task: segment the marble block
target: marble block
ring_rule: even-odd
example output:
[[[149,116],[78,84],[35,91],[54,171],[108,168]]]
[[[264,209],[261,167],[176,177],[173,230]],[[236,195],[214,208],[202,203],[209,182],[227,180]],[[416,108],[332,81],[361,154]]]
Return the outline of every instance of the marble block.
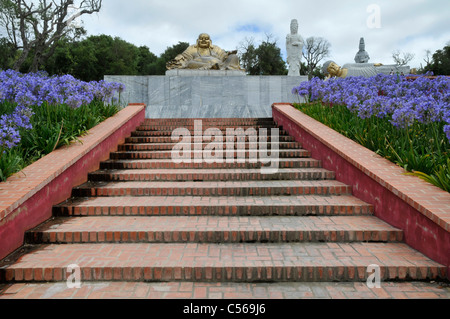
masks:
[[[246,76],[246,72],[245,71],[235,70],[212,70],[180,69],[172,69],[174,70],[170,70],[166,71],[166,76]]]
[[[146,113],[146,118],[247,118],[252,117],[261,118],[272,117],[272,103],[293,103],[302,101],[298,95],[292,94],[292,89],[309,78],[305,76],[190,76],[105,76],[105,82],[121,82],[127,87],[120,97],[122,104],[126,105],[130,103],[143,103],[147,104]]]

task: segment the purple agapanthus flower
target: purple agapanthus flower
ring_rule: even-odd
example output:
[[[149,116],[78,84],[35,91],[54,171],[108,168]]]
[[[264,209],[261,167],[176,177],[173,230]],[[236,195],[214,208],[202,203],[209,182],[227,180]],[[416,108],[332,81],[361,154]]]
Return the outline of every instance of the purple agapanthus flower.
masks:
[[[45,103],[52,105],[58,105],[65,104],[73,108],[79,108],[80,106],[89,104],[95,99],[108,103],[115,97],[116,93],[122,93],[125,88],[123,84],[117,83],[107,83],[103,81],[95,82],[85,82],[77,79],[70,75],[56,76],[49,77],[45,72],[23,74],[12,70],[0,71],[0,103],[10,103],[16,106],[15,111],[10,114],[1,114],[0,129],[0,148],[7,149],[14,147],[20,142],[20,138],[19,129],[32,129],[30,119],[33,114],[30,107],[35,106],[40,106]]]
[[[390,117],[393,125],[400,128],[404,128],[417,122],[425,124],[440,122],[445,122],[445,131],[450,142],[450,78],[443,76],[432,79],[423,76],[411,81],[404,77],[379,74],[370,78],[356,77],[342,78],[335,78],[325,81],[315,78],[310,81],[302,83],[293,89],[291,93],[306,97],[311,101],[321,101],[329,105],[346,105],[349,110],[356,113],[362,118],[376,117],[381,118]]]

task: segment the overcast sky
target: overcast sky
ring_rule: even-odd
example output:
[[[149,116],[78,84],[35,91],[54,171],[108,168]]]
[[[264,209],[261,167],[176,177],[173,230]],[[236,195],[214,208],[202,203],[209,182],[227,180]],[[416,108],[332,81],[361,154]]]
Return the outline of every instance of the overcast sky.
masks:
[[[312,36],[326,38],[331,44],[331,54],[327,60],[335,60],[338,64],[353,63],[359,47],[359,39],[365,37],[366,49],[373,63],[393,64],[392,51],[397,50],[416,54],[414,60],[410,63],[411,67],[420,67],[428,49],[433,53],[450,42],[450,0],[340,0],[336,1],[314,0],[237,0],[220,1],[200,0],[104,0],[100,13],[82,18],[89,35],[105,34],[119,37],[138,46],[147,45],[154,54],[159,55],[167,48],[181,41],[194,44],[199,34],[204,32],[211,34],[212,42],[226,50],[235,50],[245,38],[253,38],[257,46],[269,34],[273,36],[285,57],[285,39],[290,30],[290,23],[293,18],[299,20],[299,34],[305,39]]]

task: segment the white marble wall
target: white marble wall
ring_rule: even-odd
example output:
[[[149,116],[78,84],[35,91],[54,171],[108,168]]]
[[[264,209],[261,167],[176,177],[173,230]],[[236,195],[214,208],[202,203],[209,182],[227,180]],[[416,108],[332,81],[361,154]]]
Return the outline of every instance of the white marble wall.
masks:
[[[122,82],[127,88],[121,96],[122,104],[135,103],[145,103],[147,107],[146,118],[256,118],[272,117],[271,104],[276,103],[288,103],[299,102],[299,96],[292,95],[292,89],[303,81],[307,81],[307,77],[303,76],[298,77],[278,76],[105,76],[105,82]]]

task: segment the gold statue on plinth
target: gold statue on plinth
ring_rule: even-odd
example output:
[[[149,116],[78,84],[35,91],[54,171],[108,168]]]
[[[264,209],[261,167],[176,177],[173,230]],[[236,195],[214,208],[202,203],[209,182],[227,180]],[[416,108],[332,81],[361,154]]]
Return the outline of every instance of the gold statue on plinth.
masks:
[[[244,71],[240,66],[240,62],[236,51],[231,52],[227,52],[217,46],[213,45],[210,36],[205,33],[200,34],[196,44],[189,47],[181,54],[179,55],[173,60],[167,63],[167,70],[178,69],[187,69],[210,70],[237,70]]]
[[[346,78],[351,76],[356,77],[358,76],[369,77],[375,76],[380,73],[377,69],[383,66],[383,64],[379,63],[372,64],[368,63],[363,63],[345,64],[342,68],[333,61],[327,61],[323,66],[322,70],[325,75],[327,80],[334,77],[341,78]]]

